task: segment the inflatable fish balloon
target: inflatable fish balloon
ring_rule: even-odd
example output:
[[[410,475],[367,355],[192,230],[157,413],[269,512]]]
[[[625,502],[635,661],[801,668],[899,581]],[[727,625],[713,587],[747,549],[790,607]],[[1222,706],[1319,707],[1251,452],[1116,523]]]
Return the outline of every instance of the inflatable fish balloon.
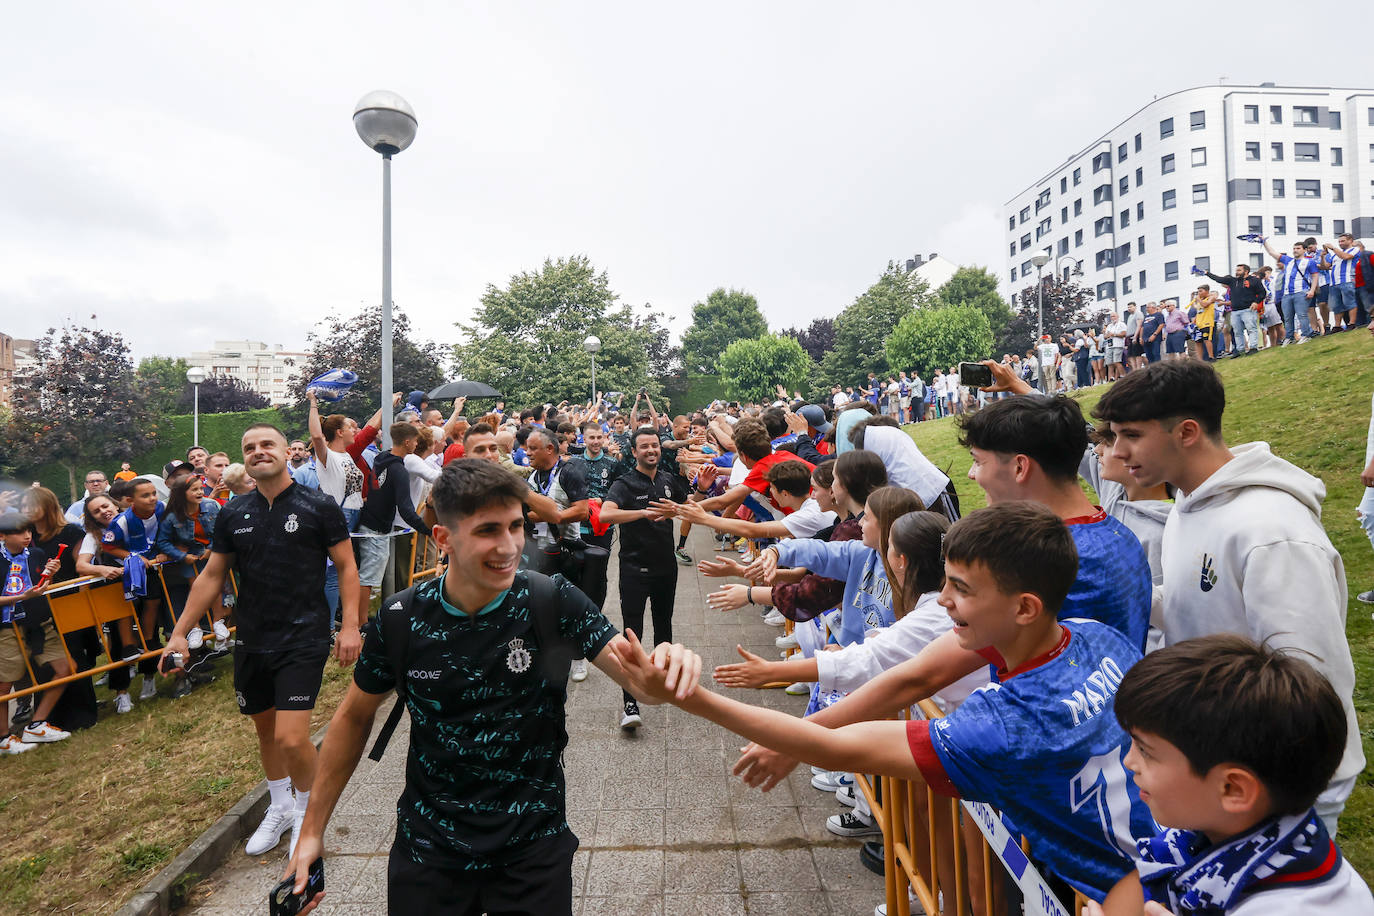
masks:
[[[352,387],[358,380],[357,374],[349,370],[338,368],[326,371],[313,379],[307,384],[306,393],[313,393],[318,400],[326,402],[337,402],[347,395]]]

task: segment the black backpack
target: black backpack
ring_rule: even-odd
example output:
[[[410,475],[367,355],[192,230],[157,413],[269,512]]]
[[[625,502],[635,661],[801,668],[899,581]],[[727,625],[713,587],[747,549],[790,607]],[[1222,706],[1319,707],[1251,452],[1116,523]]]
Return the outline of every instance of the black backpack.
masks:
[[[398,593],[383,603],[385,608],[394,608],[399,601],[401,614],[380,614],[368,625],[385,627],[382,634],[396,683],[396,698],[368,756],[372,761],[380,761],[406,707],[405,673],[408,669],[408,656],[410,627],[401,625],[410,621],[415,585]],[[552,578],[536,572],[526,571],[530,593],[531,616],[546,677],[565,690],[574,650],[559,631],[559,617]]]

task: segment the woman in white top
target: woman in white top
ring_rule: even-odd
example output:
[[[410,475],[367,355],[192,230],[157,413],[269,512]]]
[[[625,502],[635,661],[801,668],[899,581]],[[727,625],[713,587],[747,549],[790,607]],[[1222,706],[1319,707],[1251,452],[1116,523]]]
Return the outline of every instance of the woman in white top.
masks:
[[[358,467],[350,451],[361,429],[355,421],[341,414],[333,414],[321,420],[316,397],[313,393],[308,395],[309,403],[308,422],[312,447],[316,460],[316,468],[321,490],[335,500],[343,510],[350,530],[356,529],[357,519],[363,504],[363,472]],[[378,410],[366,425],[379,431],[381,427],[382,411]]]

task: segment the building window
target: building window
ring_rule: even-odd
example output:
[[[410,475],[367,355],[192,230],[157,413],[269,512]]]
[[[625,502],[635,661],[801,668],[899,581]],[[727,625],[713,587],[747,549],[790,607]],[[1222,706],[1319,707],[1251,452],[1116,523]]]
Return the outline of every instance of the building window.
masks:
[[[1271,161],[1283,161],[1284,156],[1283,151],[1284,147],[1282,142],[1275,142],[1271,144]]]
[[[1192,185],[1192,202],[1196,204],[1201,203],[1206,203],[1208,199],[1207,186],[1205,183]]]
[[[1173,136],[1174,130],[1173,118],[1168,118],[1160,121],[1160,139],[1166,139]]]
[[[1146,271],[1143,270],[1139,272],[1138,285],[1139,289],[1146,289]]]
[[[1145,238],[1143,235],[1137,238],[1137,254],[1142,256],[1145,252]]]
[[[1009,230],[1014,230],[1016,225],[1016,220],[1015,216],[1011,216],[1013,217],[1009,217]]]
[[[1081,247],[1083,244],[1083,230],[1081,229],[1075,231],[1074,242],[1074,247]]]
[[[1028,260],[1021,264],[1021,273],[1023,277],[1031,275],[1032,269],[1032,262]]]
[[[1136,187],[1140,187],[1143,183],[1143,168],[1138,167],[1135,172],[1135,179]]]
[[[1016,268],[1012,268],[1010,272],[1010,281],[1014,283],[1017,278],[1018,274]]]
[[[1270,123],[1275,125],[1282,124],[1282,107],[1278,105],[1270,105]]]
[[[1125,142],[1118,146],[1117,155],[1117,161],[1122,162],[1126,160],[1128,152],[1128,146]]]
[[[1128,295],[1133,291],[1132,282],[1132,278],[1129,274],[1122,278],[1122,295]]]
[[[1096,291],[1097,300],[1105,300],[1115,298],[1115,285],[1111,280],[1097,285]]]
[[[1137,133],[1134,137],[1134,152],[1140,152],[1142,148],[1142,137],[1141,133]],[[1371,124],[1374,124],[1374,120],[1371,120]],[[1370,110],[1374,112],[1374,109]]]
[[[1243,122],[1247,124],[1259,124],[1259,105],[1247,105],[1243,107]]]
[[[1258,234],[1262,234],[1263,230],[1263,218],[1259,216],[1251,216],[1247,218],[1247,232]]]
[[[1072,174],[1072,182],[1075,187],[1081,183],[1082,172],[1082,168],[1076,168]]]
[[[1166,247],[1177,243],[1177,225],[1165,226],[1163,232],[1163,243]]]
[[[1176,207],[1176,191],[1171,189],[1163,192],[1162,197],[1162,210],[1168,210]]]
[[[1077,198],[1074,203],[1073,210],[1074,216],[1080,216],[1082,213],[1082,198]]]
[[[1195,257],[1195,266],[1200,270],[1205,272],[1210,270],[1210,257],[1206,256]]]
[[[1342,126],[1341,113],[1335,110],[1328,110],[1329,123],[1328,126],[1333,129],[1339,130]]]
[[[1051,191],[1047,188],[1041,192],[1036,201],[1036,207],[1037,211],[1050,203]]]
[[[1300,179],[1295,182],[1297,198],[1320,198],[1321,194],[1320,192],[1321,182],[1318,180],[1304,180]]]
[[[1314,106],[1294,106],[1294,111],[1293,120],[1295,125],[1318,125],[1318,120],[1317,114],[1319,110]]]
[[[1021,210],[1019,216],[1019,222],[1023,224],[1029,219],[1030,215],[1030,208],[1026,207]]]
[[[1262,192],[1260,179],[1244,179],[1242,182],[1242,198],[1249,200],[1257,200],[1261,198]]]
[[[1273,235],[1280,236],[1286,234],[1286,217],[1280,216],[1275,216],[1273,219]]]
[[[1338,167],[1343,165],[1343,148],[1337,147],[1331,147],[1329,151],[1331,166]]]
[[[1316,143],[1294,143],[1294,154],[1295,161],[1302,162],[1315,162],[1319,161],[1319,145]]]
[[[1331,198],[1332,202],[1344,202],[1344,188],[1342,183],[1332,183],[1331,188]]]
[[[1092,170],[1094,174],[1111,166],[1111,155],[1109,151],[1105,151],[1096,155],[1092,161]]]
[[[1252,253],[1248,255],[1248,262],[1252,272],[1256,272],[1264,266],[1264,255],[1261,253]]]
[[[1061,208],[1061,225],[1067,223],[1069,216],[1069,211],[1066,205],[1065,207]]]
[[[1144,205],[1143,201],[1137,203],[1136,208],[1136,216],[1137,220],[1142,220],[1145,218]]]
[[[1030,247],[1031,241],[1031,237],[1029,232],[1021,237],[1020,242],[1020,250],[1025,251]]]
[[[1161,174],[1165,174],[1172,173],[1175,169],[1175,158],[1173,154],[1169,154],[1161,158]]]
[[[1176,281],[1178,278],[1178,261],[1169,261],[1164,264],[1165,278],[1166,281]]]
[[[1112,266],[1113,249],[1105,249],[1096,253],[1095,258],[1096,269],[1100,270]]]
[[[1113,229],[1113,222],[1111,216],[1099,218],[1095,223],[1095,237],[1100,237],[1111,233]]]
[[[1038,227],[1040,232],[1047,235],[1050,231],[1052,226],[1052,218],[1048,216],[1042,220]]]
[[[1015,242],[1012,242],[1009,247],[1009,252],[1010,256],[1015,256],[1017,250],[1017,246]]]
[[[1068,187],[1068,177],[1062,177],[1060,183],[1061,193],[1067,193]]]
[[[1069,249],[1069,241],[1067,237],[1060,239],[1057,244],[1057,253],[1059,256],[1063,256],[1067,254]]]
[[[1322,232],[1322,218],[1314,216],[1298,216],[1296,219],[1296,232],[1301,235],[1320,235]]]
[[[1338,236],[1345,233],[1346,229],[1346,220],[1337,220],[1333,219],[1333,234]]]
[[[1245,161],[1259,161],[1260,157],[1260,146],[1259,142],[1246,142],[1244,149],[1244,155]]]
[[[1112,190],[1110,185],[1104,184],[1094,190],[1094,204],[1097,205],[1113,199],[1112,194]]]
[[[1193,236],[1194,240],[1205,240],[1209,238],[1209,220],[1196,220],[1193,225]]]
[[[1205,166],[1207,163],[1207,152],[1205,147],[1203,148],[1194,148],[1191,152],[1191,165],[1194,167]]]
[[[1129,176],[1123,176],[1119,181],[1118,186],[1120,195],[1125,196],[1129,191],[1130,186],[1129,181]]]
[[[1285,185],[1283,179],[1272,179],[1271,188],[1271,197],[1278,199],[1282,199],[1285,195]]]
[[[1190,130],[1194,131],[1204,129],[1206,125],[1205,111],[1195,111],[1190,113]]]
[[[1118,225],[1124,228],[1130,225],[1130,209],[1121,211]]]
[[[1372,107],[1367,109],[1367,117],[1369,126],[1374,126],[1374,107]]]

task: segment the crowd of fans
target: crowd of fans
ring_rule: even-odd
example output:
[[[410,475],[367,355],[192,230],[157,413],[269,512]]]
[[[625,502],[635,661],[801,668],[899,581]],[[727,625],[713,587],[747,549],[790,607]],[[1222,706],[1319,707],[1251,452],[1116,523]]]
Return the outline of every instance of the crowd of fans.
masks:
[[[1015,822],[1055,886],[1138,913],[1144,901],[1203,901],[1214,912],[1241,912],[1255,894],[1344,913],[1374,905],[1366,886],[1333,849],[1339,816],[1364,762],[1352,701],[1355,673],[1344,634],[1346,586],[1342,563],[1320,523],[1322,484],[1258,443],[1227,447],[1220,432],[1225,393],[1208,360],[1225,352],[1223,306],[1205,285],[1186,312],[1171,302],[1090,330],[987,365],[995,384],[970,390],[955,366],[924,381],[914,371],[833,390],[825,403],[808,403],[780,388],[773,404],[713,403],[690,413],[660,412],[646,392],[509,411],[503,402],[469,416],[463,398],[445,415],[417,391],[359,423],[310,399],[306,437],[286,443],[286,473],[341,513],[358,565],[319,554],[324,597],[340,639],[426,560],[410,555],[411,533],[449,524],[434,511],[453,472],[483,461],[519,478],[525,536],[520,568],[563,576],[600,612],[617,539],[623,629],[670,644],[677,569],[697,563],[702,575],[747,579],[721,586],[708,603],[724,611],[755,607],[770,625],[793,624],[777,641],[781,662],[747,651],[713,675],[726,688],[785,682],[808,702],[803,720],[675,686],[632,642],[617,641],[618,667],[639,673],[617,711],[622,729],[641,726],[640,700],[676,702],[751,739],[736,769],[750,785],[771,789],[802,760],[812,764],[810,784],[841,804],[827,829],[847,838],[880,834],[852,773],[901,775],[943,794],[993,804]],[[225,504],[254,490],[270,462],[245,433],[243,461],[195,446],[154,474],[88,472],[84,497],[66,508],[42,486],[4,496],[0,535],[9,572],[0,605],[0,695],[25,682],[24,651],[42,681],[72,673],[44,605],[44,586],[89,577],[121,582],[138,615],[65,638],[78,671],[92,668],[109,644],[115,713],[130,713],[135,672],[140,702],[189,694],[234,647],[235,590],[217,566],[209,586],[195,585],[227,538]],[[0,745],[0,753],[22,753],[96,721],[93,683],[77,678],[34,694]],[[963,518],[950,480],[899,426],[953,414],[990,507]],[[291,828],[293,853],[310,791],[268,771],[274,806],[248,848],[263,853]],[[1253,326],[1235,313],[1270,302],[1266,277],[1220,277],[1239,338]],[[1075,400],[1041,394],[1119,379],[1085,421]],[[941,721],[878,722],[928,697],[947,713]],[[715,557],[693,557],[687,537],[694,524],[714,530]],[[987,914],[979,857],[968,856],[972,910]],[[160,666],[161,636],[192,657]],[[940,885],[953,894],[952,862],[940,862]],[[586,678],[588,656],[571,661],[570,680]],[[1336,283],[1333,313],[1354,324]],[[457,554],[440,549],[438,583]],[[1296,252],[1279,263],[1286,277],[1302,259]],[[1173,335],[1195,338],[1194,360]]]

